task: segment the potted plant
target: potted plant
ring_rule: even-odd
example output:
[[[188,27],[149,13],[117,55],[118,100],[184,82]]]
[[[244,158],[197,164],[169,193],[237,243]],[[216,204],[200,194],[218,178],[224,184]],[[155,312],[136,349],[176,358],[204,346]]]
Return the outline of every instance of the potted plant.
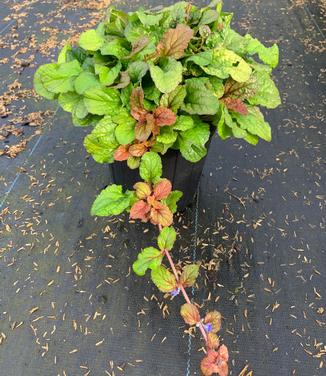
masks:
[[[242,36],[231,28],[232,13],[223,12],[221,1],[214,1],[202,10],[187,2],[180,2],[156,12],[141,9],[127,14],[112,7],[108,8],[107,17],[96,28],[82,33],[77,46],[66,45],[61,51],[57,62],[40,66],[35,74],[34,85],[36,92],[43,97],[56,100],[64,110],[72,113],[73,124],[80,127],[92,126],[84,141],[84,146],[98,163],[110,163],[114,182],[100,193],[92,205],[91,214],[98,216],[109,216],[128,211],[131,219],[137,219],[157,226],[159,233],[156,247],[151,246],[140,251],[133,264],[133,271],[140,276],[148,274],[160,291],[173,297],[181,293],[186,301],[181,307],[181,314],[187,324],[198,327],[205,342],[206,354],[201,364],[203,375],[219,374],[223,376],[228,374],[228,351],[226,346],[220,344],[217,334],[221,326],[221,315],[218,311],[209,312],[202,319],[197,305],[189,299],[186,289],[195,284],[200,268],[198,264],[185,265],[180,271],[176,266],[171,255],[177,233],[172,226],[178,200],[186,193],[182,207],[191,202],[199,180],[211,135],[215,129],[223,140],[234,136],[254,145],[261,139],[271,141],[271,130],[258,106],[275,109],[280,103],[279,93],[271,77],[272,69],[278,65],[278,46],[266,47],[249,34]]]

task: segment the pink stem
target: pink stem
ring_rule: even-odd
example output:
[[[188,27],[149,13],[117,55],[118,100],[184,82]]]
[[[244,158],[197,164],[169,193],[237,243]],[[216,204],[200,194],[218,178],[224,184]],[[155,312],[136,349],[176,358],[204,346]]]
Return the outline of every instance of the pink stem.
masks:
[[[165,249],[164,252],[167,258],[172,269],[174,275],[177,281],[178,283],[179,281],[179,276],[175,267],[175,265],[171,256],[168,250]],[[183,285],[181,284],[179,284],[180,289],[184,297],[185,301],[189,304],[191,304],[190,298],[189,297]],[[199,328],[206,343],[207,341],[207,335],[201,319],[200,318],[199,324],[198,322]]]

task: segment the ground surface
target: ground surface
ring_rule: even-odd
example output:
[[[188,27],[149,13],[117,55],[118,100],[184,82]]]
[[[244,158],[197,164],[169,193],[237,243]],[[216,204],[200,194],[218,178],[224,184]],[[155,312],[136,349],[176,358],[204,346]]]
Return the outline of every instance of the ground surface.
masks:
[[[96,163],[86,155],[81,143],[86,131],[72,127],[69,116],[43,100],[35,100],[30,89],[33,71],[41,63],[53,59],[56,53],[55,45],[96,22],[104,1],[2,1],[0,9],[0,72],[2,101],[0,149],[12,154],[18,149],[17,157],[0,156],[0,240],[0,376],[146,375],[161,376],[198,375],[200,339],[186,336],[178,311],[181,298],[167,303],[145,278],[136,278],[129,270],[138,250],[152,241],[155,234],[142,225],[129,225],[125,217],[108,221],[90,218],[89,208],[94,197],[110,180],[107,167]],[[196,301],[203,304],[203,309],[218,308],[225,317],[222,335],[231,352],[231,375],[325,376],[325,283],[326,267],[325,244],[325,160],[326,152],[324,122],[325,90],[323,28],[324,2],[248,0],[225,1],[225,9],[236,11],[235,23],[241,32],[249,32],[268,43],[279,42],[282,61],[274,74],[283,97],[283,106],[267,115],[273,129],[274,138],[271,144],[261,143],[255,148],[234,141],[222,142],[216,138],[212,142],[202,178],[198,206],[187,211],[178,221],[180,257],[203,260],[201,289],[194,290]],[[156,1],[147,1],[144,6],[157,5]]]

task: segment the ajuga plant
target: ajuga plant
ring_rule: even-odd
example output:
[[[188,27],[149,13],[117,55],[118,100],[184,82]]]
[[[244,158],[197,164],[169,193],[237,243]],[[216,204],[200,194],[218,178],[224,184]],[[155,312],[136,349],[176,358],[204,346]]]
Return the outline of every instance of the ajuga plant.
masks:
[[[174,214],[183,192],[172,190],[171,182],[163,177],[161,157],[171,148],[179,150],[184,159],[196,163],[207,154],[206,144],[214,127],[221,139],[240,138],[255,146],[259,139],[271,141],[271,130],[259,107],[274,108],[280,104],[279,93],[271,77],[272,69],[278,65],[278,46],[267,47],[249,34],[242,36],[230,27],[232,14],[222,11],[221,1],[213,1],[209,6],[201,9],[186,2],[180,2],[156,12],[141,9],[127,14],[112,7],[108,9],[107,16],[96,28],[82,33],[76,46],[66,45],[60,53],[57,62],[40,66],[35,74],[34,83],[36,92],[43,97],[56,100],[64,110],[72,113],[72,121],[75,126],[81,127],[90,126],[90,133],[85,137],[84,147],[98,163],[112,163],[116,161],[125,161],[131,169],[138,169],[141,180],[133,186],[134,190],[123,191],[122,186],[113,184],[104,189],[94,201],[91,211],[94,216],[112,216],[127,211],[131,219],[151,223],[158,228],[157,245],[142,249],[133,263],[133,270],[139,277],[148,274],[159,290],[174,297],[181,293],[185,301],[180,310],[181,315],[186,323],[200,331],[205,345],[205,355],[201,365],[201,372],[207,376],[215,374],[222,376],[228,375],[228,351],[226,345],[221,345],[217,334],[221,326],[221,314],[217,311],[208,312],[202,319],[197,304],[191,301],[185,290],[195,284],[201,267],[197,263],[178,268],[172,259],[172,250],[176,237],[176,232],[172,226]]]

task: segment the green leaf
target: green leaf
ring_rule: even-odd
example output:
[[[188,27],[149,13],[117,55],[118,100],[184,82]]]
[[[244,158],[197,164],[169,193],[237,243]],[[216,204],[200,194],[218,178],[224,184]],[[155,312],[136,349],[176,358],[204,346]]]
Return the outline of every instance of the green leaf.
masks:
[[[164,107],[169,108],[174,112],[176,113],[180,109],[183,104],[184,100],[186,96],[186,88],[183,86],[177,86],[174,90],[169,93],[163,94],[160,101],[160,105]]]
[[[101,54],[104,55],[109,55],[117,57],[118,59],[122,59],[128,55],[129,55],[130,51],[124,47],[125,41],[126,40],[122,39],[118,38],[119,39],[113,39],[113,40],[109,42],[105,42],[101,48]]]
[[[115,129],[115,135],[118,142],[122,145],[130,144],[135,138],[135,125],[132,123],[125,123],[118,125]]]
[[[194,121],[192,117],[191,116],[181,115],[177,117],[177,120],[173,127],[174,130],[185,131],[194,127]]]
[[[197,264],[193,264],[189,265],[186,265],[183,269],[180,279],[180,283],[185,287],[190,287],[194,285],[198,276],[199,272],[199,265]]]
[[[58,101],[59,104],[65,111],[73,113],[74,115],[80,119],[84,118],[88,113],[88,112],[84,104],[83,97],[74,92],[70,92],[66,93],[59,94]]]
[[[221,112],[220,110],[217,116],[216,114],[216,117],[213,122],[213,123],[217,128],[218,135],[219,135],[222,140],[225,140],[233,135],[232,130],[226,125],[225,120],[225,114],[224,105],[221,106]]]
[[[157,153],[153,152],[147,152],[142,156],[139,171],[141,178],[147,182],[152,183],[156,183],[160,178],[162,174],[162,164],[160,156]]]
[[[118,112],[120,104],[121,104],[120,99],[119,92],[112,88],[104,88],[100,89],[96,88],[91,88],[84,93],[85,99],[84,99],[86,107],[90,113],[99,115],[103,115],[114,114]]]
[[[127,160],[127,164],[130,169],[135,169],[139,168],[140,163],[140,159],[141,158],[137,157],[130,156]]]
[[[259,105],[263,106],[267,108],[273,109],[280,105],[281,103],[279,92],[275,84],[271,78],[268,73],[261,71],[256,71],[253,75],[255,82],[255,94],[249,98],[248,97],[248,102],[253,105]]]
[[[206,73],[210,75],[215,76],[221,79],[225,79],[231,76],[235,81],[240,82],[244,82],[248,80],[251,73],[251,69],[249,64],[241,57],[234,52],[223,47],[218,47],[213,50],[200,53],[187,59],[187,61],[193,61],[203,69]]]
[[[246,130],[241,128],[236,121],[234,121],[227,109],[228,108],[224,107],[224,117],[225,125],[229,127],[232,131],[233,136],[237,138],[244,138],[247,136],[247,132]]]
[[[41,95],[49,93],[47,92],[56,93],[65,93],[69,91],[74,91],[74,82],[77,76],[81,73],[82,69],[78,61],[74,59],[73,61],[60,64],[46,64],[40,67],[36,73],[36,85],[35,90]],[[42,90],[45,89],[46,91]]]
[[[172,126],[165,126],[160,128],[160,133],[157,137],[157,141],[162,143],[165,144],[172,144],[176,141],[178,134],[175,132],[174,131]]]
[[[149,66],[151,76],[157,88],[163,93],[169,93],[173,91],[178,85],[182,80],[182,72],[183,68],[181,63],[172,58],[168,58],[165,63],[162,67],[153,65],[152,62]]]
[[[217,11],[210,9],[208,9],[204,11],[201,19],[199,23],[199,25],[206,25],[210,24],[214,22],[218,19],[218,15],[219,16]]]
[[[277,67],[279,60],[279,50],[277,45],[275,44],[271,47],[265,47],[259,40],[252,37],[252,36],[248,34],[243,38],[247,41],[246,50],[247,53],[252,55],[257,53],[260,59],[266,64],[273,68]]]
[[[84,141],[84,145],[88,153],[90,153],[96,162],[101,163],[112,163],[114,159],[113,154],[115,150],[119,145],[115,137],[115,131],[116,125],[109,116],[106,116],[95,126],[90,134],[85,137]]]
[[[95,64],[95,73],[99,75],[99,79],[102,84],[109,86],[113,84],[114,82],[118,77],[121,70],[122,66],[121,62],[118,62],[116,65],[111,68],[99,64]]]
[[[72,114],[72,121],[74,126],[79,127],[85,127],[90,125],[91,124],[93,125],[96,124],[99,120],[101,118],[96,115],[89,114],[83,118],[81,119],[77,117],[73,112]]]
[[[214,94],[205,84],[206,81],[200,78],[194,78],[186,80],[186,85],[187,95],[185,99],[185,103],[182,107],[182,109],[190,114],[207,115],[213,115],[217,113],[219,106],[218,98]]]
[[[98,88],[101,87],[100,83],[97,79],[95,75],[90,72],[84,71],[79,74],[74,83],[74,85],[75,89],[78,94],[82,94],[87,90],[91,88],[96,87]]]
[[[177,190],[173,191],[170,194],[163,202],[168,206],[172,213],[175,213],[177,210],[177,203],[183,195],[184,194],[180,191]]]
[[[68,55],[69,57],[71,50],[72,52],[72,47],[68,44],[66,44],[61,50],[58,56],[57,62],[60,64],[69,61],[68,59]]]
[[[163,14],[147,14],[142,10],[140,10],[136,12],[137,15],[142,24],[147,27],[149,26],[153,26],[158,25],[163,16]]]
[[[144,249],[138,254],[137,260],[133,263],[132,267],[134,272],[139,276],[141,276],[145,275],[146,271],[149,269],[155,269],[161,265],[162,260],[163,256],[161,252],[155,248],[153,247],[149,247]]]
[[[160,233],[157,240],[159,248],[163,251],[164,250],[170,250],[172,249],[176,239],[176,232],[173,227],[164,227]]]
[[[147,63],[143,61],[135,61],[128,65],[128,67],[127,71],[131,79],[131,81],[135,83],[140,81],[146,74],[149,68]]]
[[[159,290],[165,293],[167,293],[173,291],[177,286],[177,282],[173,274],[167,270],[164,266],[159,266],[151,271],[151,278],[153,282]]]
[[[228,78],[230,75],[236,82],[244,82],[248,80],[251,73],[251,69],[249,64],[242,58],[234,52],[225,48],[221,47],[213,50],[212,55],[212,60],[209,65],[202,68],[206,73],[224,79]]]
[[[235,112],[232,116],[237,122],[241,128],[246,130],[250,133],[254,135],[258,136],[266,141],[271,141],[271,132],[270,125],[264,120],[264,116],[260,111],[258,107],[252,107],[248,106],[248,115],[242,115]]]
[[[187,131],[181,132],[178,139],[179,143],[180,151],[183,157],[189,161],[193,162],[197,162],[201,159],[207,154],[207,150],[205,145],[208,140],[210,136],[210,129],[209,125],[203,122],[199,118],[195,122],[195,126]]]
[[[127,191],[124,194],[122,191],[122,186],[113,184],[102,190],[95,200],[92,206],[91,211],[91,215],[98,216],[105,216],[116,215],[120,214],[124,211],[130,207],[133,201],[133,192]]]
[[[91,51],[96,51],[101,48],[104,42],[104,40],[103,36],[99,34],[94,29],[83,32],[80,36],[79,41],[79,43],[78,41],[79,46],[86,50]]]
[[[162,94],[157,88],[154,84],[152,85],[143,87],[144,90],[145,98],[149,100],[153,101],[158,105],[160,101],[160,98]]]
[[[34,75],[34,80],[33,82],[34,88],[37,94],[47,99],[51,100],[55,98],[56,94],[47,90],[42,81],[42,77],[49,68],[50,63],[39,67],[36,71]],[[50,64],[56,67],[58,65],[56,64]]]

